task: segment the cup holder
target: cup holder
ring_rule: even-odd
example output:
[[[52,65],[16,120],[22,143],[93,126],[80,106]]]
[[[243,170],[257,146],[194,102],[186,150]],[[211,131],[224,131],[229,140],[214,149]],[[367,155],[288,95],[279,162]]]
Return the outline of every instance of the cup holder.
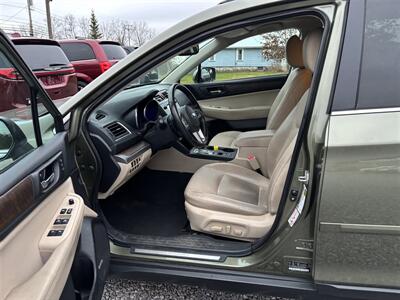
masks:
[[[221,151],[227,153],[231,153],[235,151],[235,149],[231,148],[223,148],[219,147],[218,150],[219,151]],[[207,146],[206,148],[207,150],[211,150],[214,151],[214,146]]]

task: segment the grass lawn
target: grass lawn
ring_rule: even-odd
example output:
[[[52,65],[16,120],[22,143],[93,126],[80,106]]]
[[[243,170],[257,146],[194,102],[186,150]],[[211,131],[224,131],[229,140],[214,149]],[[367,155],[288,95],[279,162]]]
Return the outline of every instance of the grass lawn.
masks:
[[[284,74],[284,73],[277,72],[271,71],[252,71],[226,72],[217,72],[215,81],[222,81],[238,79],[257,77],[262,76],[266,76]],[[181,79],[181,83],[184,84],[188,84],[193,83],[192,75],[191,74],[187,74]]]

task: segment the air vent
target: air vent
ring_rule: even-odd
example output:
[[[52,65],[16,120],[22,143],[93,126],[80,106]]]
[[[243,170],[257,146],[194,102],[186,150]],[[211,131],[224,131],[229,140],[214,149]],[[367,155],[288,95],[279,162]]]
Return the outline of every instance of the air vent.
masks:
[[[104,126],[115,139],[118,139],[123,137],[129,133],[129,132],[122,124],[118,122],[115,122]]]
[[[98,120],[100,120],[106,117],[106,115],[102,113],[96,113],[95,119]]]
[[[161,90],[163,91],[159,91],[154,98],[157,102],[161,102],[168,98],[168,91],[166,90]]]

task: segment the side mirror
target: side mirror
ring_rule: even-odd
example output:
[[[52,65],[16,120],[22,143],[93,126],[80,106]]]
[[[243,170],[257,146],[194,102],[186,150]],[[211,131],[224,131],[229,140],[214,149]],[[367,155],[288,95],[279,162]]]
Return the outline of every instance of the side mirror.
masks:
[[[198,70],[196,69],[193,74],[193,82],[199,83],[202,82],[210,82],[215,81],[216,77],[216,69],[213,67],[202,67],[201,70],[201,75],[199,79],[198,76]]]
[[[9,155],[13,146],[14,142],[12,135],[5,123],[1,120],[0,121],[0,160],[6,159]]]
[[[33,146],[29,144],[25,135],[18,125],[10,119],[2,117],[0,117],[0,161],[11,158],[11,159],[15,160],[29,151],[33,150]]]

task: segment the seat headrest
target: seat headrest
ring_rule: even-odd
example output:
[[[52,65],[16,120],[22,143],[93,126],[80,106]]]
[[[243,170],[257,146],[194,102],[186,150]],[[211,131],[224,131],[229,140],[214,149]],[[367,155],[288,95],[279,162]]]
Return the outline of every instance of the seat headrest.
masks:
[[[323,29],[319,28],[308,33],[305,38],[303,44],[303,59],[305,67],[314,72],[316,62],[318,55],[319,49],[321,44],[322,36],[322,30]]]
[[[294,68],[302,68],[304,67],[303,56],[303,42],[298,36],[294,35],[294,36],[290,37],[286,45],[286,57],[288,64]]]

